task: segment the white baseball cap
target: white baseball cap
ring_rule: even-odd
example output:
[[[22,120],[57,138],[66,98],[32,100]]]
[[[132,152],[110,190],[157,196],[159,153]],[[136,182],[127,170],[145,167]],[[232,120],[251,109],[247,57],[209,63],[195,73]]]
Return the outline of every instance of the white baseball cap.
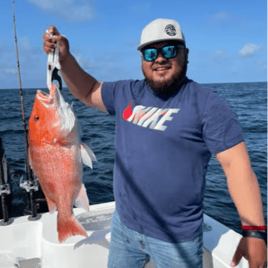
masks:
[[[147,25],[143,30],[141,35],[140,44],[137,48],[139,50],[146,46],[156,42],[173,40],[178,41],[185,43],[185,39],[180,26],[175,20],[165,19],[156,19]]]

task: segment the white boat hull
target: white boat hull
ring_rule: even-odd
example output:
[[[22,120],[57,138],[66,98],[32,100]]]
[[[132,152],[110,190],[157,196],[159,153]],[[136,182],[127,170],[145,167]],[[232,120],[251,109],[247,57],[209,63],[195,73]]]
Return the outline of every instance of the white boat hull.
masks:
[[[91,205],[89,213],[80,208],[75,208],[74,213],[88,233],[88,238],[81,236],[72,237],[61,244],[58,241],[56,228],[57,212],[52,214],[44,213],[40,219],[36,221],[29,221],[29,216],[24,216],[15,218],[13,223],[7,226],[0,226],[0,266],[9,263],[17,263],[17,266],[6,266],[9,267],[19,267],[24,268],[28,267],[57,268],[98,268],[107,267],[107,263],[109,251],[110,235],[110,221],[115,208],[115,202],[110,202],[97,205]],[[204,268],[224,268],[229,267],[232,257],[242,236],[206,215],[204,215],[203,232],[204,230],[203,265]],[[248,267],[248,262],[243,258],[237,267],[244,268]],[[146,268],[154,268],[154,264],[151,262],[146,265]]]

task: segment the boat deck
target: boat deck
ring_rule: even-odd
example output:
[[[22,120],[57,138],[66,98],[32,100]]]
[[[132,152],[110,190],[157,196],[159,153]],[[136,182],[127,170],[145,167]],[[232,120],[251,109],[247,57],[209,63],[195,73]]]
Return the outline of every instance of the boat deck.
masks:
[[[57,212],[52,214],[44,213],[38,221],[30,221],[28,216],[19,217],[14,219],[13,223],[7,226],[0,226],[0,267],[5,267],[3,263],[13,263],[13,266],[5,266],[8,267],[16,267],[27,268],[31,267],[54,268],[86,268],[90,267],[97,268],[107,267],[107,263],[109,251],[110,235],[110,221],[115,208],[115,202],[111,202],[102,204],[90,206],[90,213],[80,208],[75,208],[74,213],[76,217],[88,233],[88,238],[81,236],[71,237],[61,244],[58,241],[56,227]],[[229,267],[233,255],[240,240],[241,235],[237,233],[206,215],[204,215],[203,232],[204,230],[203,264],[204,268],[224,268]],[[243,258],[237,267],[242,268],[248,267],[248,262]],[[149,268],[155,267],[151,261],[144,267]]]

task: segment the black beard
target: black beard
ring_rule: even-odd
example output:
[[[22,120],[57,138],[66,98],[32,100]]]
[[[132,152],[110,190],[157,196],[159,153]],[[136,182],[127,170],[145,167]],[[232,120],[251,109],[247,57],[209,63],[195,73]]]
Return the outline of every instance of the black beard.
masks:
[[[180,87],[184,82],[186,77],[187,67],[187,63],[182,67],[182,70],[179,74],[172,76],[172,78],[168,80],[164,80],[160,82],[155,82],[154,80],[150,79],[148,79],[145,75],[143,71],[143,73],[145,77],[147,85],[157,94],[166,96],[166,97],[170,96],[175,93],[180,89]]]

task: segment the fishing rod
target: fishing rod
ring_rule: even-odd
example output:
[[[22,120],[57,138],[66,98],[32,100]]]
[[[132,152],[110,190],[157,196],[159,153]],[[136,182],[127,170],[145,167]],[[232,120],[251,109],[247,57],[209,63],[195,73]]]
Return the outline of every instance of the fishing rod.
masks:
[[[17,39],[16,29],[15,10],[15,0],[13,0],[13,17],[14,31],[15,45],[17,64],[18,72],[19,88],[20,98],[22,117],[24,131],[25,147],[25,158],[26,162],[25,162],[27,182],[22,182],[22,179],[20,185],[20,186],[26,190],[30,195],[30,202],[31,206],[32,216],[29,220],[33,220],[37,218],[37,214],[36,201],[34,197],[34,191],[38,191],[37,181],[34,177],[33,171],[30,169],[28,153],[29,144],[28,143],[28,135],[25,117],[25,115],[23,97],[21,78],[20,68],[19,57]]]

